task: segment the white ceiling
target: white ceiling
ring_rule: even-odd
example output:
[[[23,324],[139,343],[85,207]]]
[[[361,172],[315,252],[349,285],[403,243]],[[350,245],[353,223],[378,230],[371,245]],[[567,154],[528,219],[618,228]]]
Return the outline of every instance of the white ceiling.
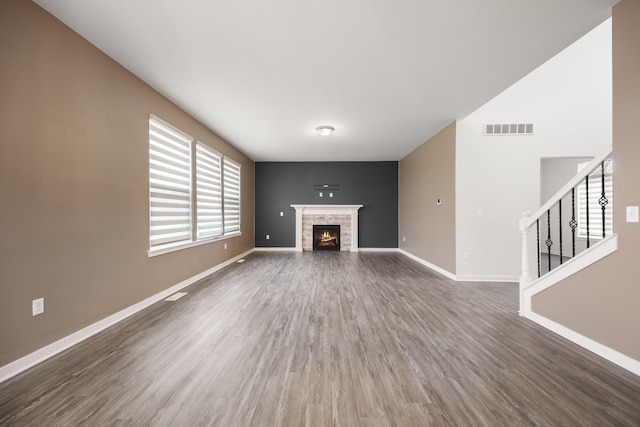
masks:
[[[219,135],[257,161],[368,161],[401,159],[452,121],[466,116],[609,17],[616,0],[326,0],[319,2],[302,0],[34,0],[40,5]],[[319,125],[333,125],[336,130],[331,137],[319,137],[314,130]]]

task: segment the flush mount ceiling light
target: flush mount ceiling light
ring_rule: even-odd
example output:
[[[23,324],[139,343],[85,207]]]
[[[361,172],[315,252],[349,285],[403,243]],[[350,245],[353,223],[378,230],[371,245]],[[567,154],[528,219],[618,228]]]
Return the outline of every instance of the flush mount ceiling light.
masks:
[[[318,126],[320,127],[316,127],[316,130],[320,136],[328,136],[332,134],[334,130],[334,128],[330,126]]]

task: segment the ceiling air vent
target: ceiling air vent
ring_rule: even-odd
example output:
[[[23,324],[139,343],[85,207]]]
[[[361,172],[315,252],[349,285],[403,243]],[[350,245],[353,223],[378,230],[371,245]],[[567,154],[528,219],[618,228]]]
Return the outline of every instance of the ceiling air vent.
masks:
[[[533,123],[519,123],[517,124],[484,124],[484,135],[494,136],[499,135],[533,135]]]

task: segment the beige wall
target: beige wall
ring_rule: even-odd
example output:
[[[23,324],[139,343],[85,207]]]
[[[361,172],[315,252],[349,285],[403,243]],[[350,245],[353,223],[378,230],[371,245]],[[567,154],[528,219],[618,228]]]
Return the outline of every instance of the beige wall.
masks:
[[[637,124],[640,117],[640,27],[640,0],[623,0],[613,8],[613,141],[615,166],[614,177],[614,230],[619,236],[619,250],[615,253],[553,287],[535,296],[532,302],[533,311],[626,355],[640,361],[640,311],[637,306],[640,299],[640,273],[637,267],[640,256],[640,223],[625,223],[625,206],[640,206],[640,144]]]
[[[2,225],[0,243],[0,367],[6,364],[252,248],[254,239],[254,167],[253,162],[33,3],[22,0],[3,0],[0,4],[0,220]],[[148,258],[148,113],[154,114],[243,164],[242,236],[226,240],[230,248],[225,251],[221,241],[152,258]],[[31,317],[31,300],[45,297],[45,314]]]
[[[408,155],[399,162],[399,248],[451,273],[456,272],[455,247],[455,160],[456,128],[455,121]],[[443,203],[439,207],[436,203],[437,198],[441,198]]]

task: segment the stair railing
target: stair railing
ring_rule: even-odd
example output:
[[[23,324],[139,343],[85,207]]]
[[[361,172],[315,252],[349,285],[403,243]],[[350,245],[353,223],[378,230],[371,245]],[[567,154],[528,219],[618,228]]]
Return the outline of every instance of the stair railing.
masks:
[[[590,248],[593,242],[603,239],[612,233],[613,190],[612,185],[613,163],[611,146],[606,151],[592,160],[570,180],[552,197],[534,213],[524,212],[519,224],[522,237],[522,272],[520,277],[521,313],[523,301],[523,290],[534,281],[531,265],[531,252],[534,246],[537,260],[536,279],[558,267],[569,259]],[[529,236],[532,229],[536,230],[536,239],[535,246],[530,241]]]

